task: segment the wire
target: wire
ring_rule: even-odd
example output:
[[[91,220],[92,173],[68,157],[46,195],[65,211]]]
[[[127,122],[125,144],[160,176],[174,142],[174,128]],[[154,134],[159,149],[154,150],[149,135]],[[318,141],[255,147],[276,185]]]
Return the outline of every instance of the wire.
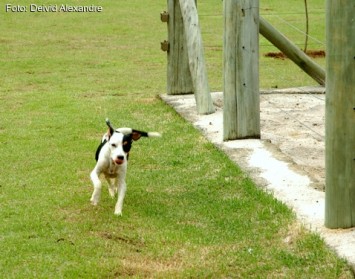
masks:
[[[316,41],[316,42],[321,44],[321,45],[325,46],[325,43],[321,41],[316,38],[311,36],[305,32],[293,25],[287,21],[285,20],[281,17],[277,15],[274,16],[278,18],[278,19],[292,28],[296,30],[300,33],[308,37],[314,41]]]

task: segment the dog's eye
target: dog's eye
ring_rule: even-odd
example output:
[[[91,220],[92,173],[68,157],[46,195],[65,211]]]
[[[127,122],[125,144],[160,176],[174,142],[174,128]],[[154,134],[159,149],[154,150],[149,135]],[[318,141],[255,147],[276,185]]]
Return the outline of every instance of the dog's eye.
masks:
[[[117,145],[113,143],[113,144],[110,145],[113,147],[117,147]]]
[[[125,141],[124,140],[123,145],[127,145],[128,143],[129,142]]]

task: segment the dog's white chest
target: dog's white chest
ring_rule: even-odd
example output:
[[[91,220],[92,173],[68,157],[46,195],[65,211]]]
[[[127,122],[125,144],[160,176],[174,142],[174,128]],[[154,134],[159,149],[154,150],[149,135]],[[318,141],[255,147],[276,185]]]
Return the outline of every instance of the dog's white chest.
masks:
[[[122,163],[124,164],[119,165],[115,164],[111,159],[109,163],[106,168],[106,169],[103,170],[103,174],[104,173],[106,177],[112,178],[125,177],[125,173],[127,168],[127,162]]]
[[[110,163],[106,171],[106,174],[111,177],[113,178],[118,176],[119,170],[121,166],[116,165],[114,162],[110,161]]]

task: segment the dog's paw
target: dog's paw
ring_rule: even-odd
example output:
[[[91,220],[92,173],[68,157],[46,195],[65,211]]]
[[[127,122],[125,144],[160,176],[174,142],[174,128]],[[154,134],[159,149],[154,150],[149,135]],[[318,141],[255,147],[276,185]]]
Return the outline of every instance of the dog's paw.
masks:
[[[117,216],[122,216],[122,211],[116,211],[113,213]]]
[[[121,203],[120,201],[116,203],[115,208],[114,214],[117,216],[122,216],[122,201]]]
[[[98,203],[99,202],[94,199],[92,198],[91,197],[90,201],[92,205],[96,206]]]

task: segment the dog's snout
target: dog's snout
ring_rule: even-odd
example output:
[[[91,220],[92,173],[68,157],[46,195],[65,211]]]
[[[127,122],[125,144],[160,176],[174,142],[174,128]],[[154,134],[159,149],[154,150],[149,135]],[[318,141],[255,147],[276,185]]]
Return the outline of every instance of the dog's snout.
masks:
[[[125,157],[122,155],[117,155],[117,156],[113,158],[113,161],[118,165],[120,165],[124,163],[125,161]]]

